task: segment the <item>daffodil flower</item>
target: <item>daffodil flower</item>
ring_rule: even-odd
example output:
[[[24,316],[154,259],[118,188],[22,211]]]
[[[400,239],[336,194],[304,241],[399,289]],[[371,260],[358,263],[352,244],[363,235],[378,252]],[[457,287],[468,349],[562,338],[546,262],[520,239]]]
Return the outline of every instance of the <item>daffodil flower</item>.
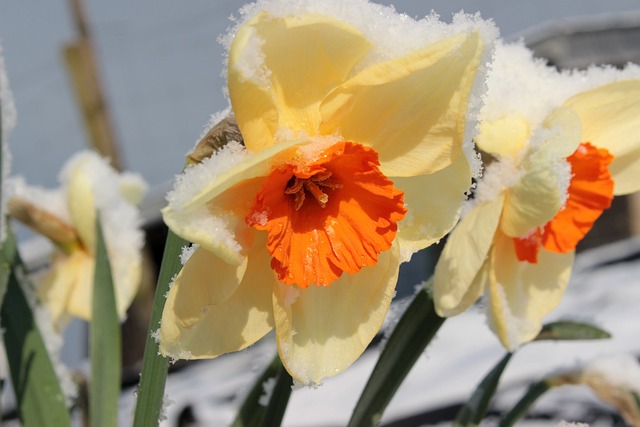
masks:
[[[77,154],[68,160],[60,175],[61,188],[52,190],[29,186],[20,178],[13,178],[10,187],[12,194],[8,202],[8,209],[11,216],[19,220],[50,240],[55,246],[50,268],[41,278],[39,285],[39,298],[49,309],[55,325],[59,328],[65,325],[71,315],[90,321],[95,263],[96,228],[95,221],[99,213],[112,270],[118,314],[122,320],[139,287],[141,275],[141,251],[144,240],[139,212],[135,205],[139,204],[147,186],[138,175],[126,173],[120,175],[108,165],[107,161],[89,150]]]
[[[210,358],[247,347],[275,328],[279,353],[287,370],[301,383],[316,383],[347,368],[365,349],[382,324],[394,292],[400,262],[441,238],[454,225],[472,173],[461,143],[473,128],[469,103],[492,38],[492,27],[478,18],[459,16],[453,27],[431,18],[421,24],[395,14],[391,9],[359,1],[353,4],[313,2],[276,2],[254,4],[233,37],[228,56],[228,88],[233,111],[247,147],[231,143],[200,164],[187,169],[178,180],[162,215],[173,232],[198,245],[169,290],[159,332],[160,352],[175,358]]]
[[[482,111],[478,147],[494,159],[478,184],[470,209],[451,234],[436,268],[434,283],[434,295],[437,311],[444,316],[455,315],[465,310],[482,295],[486,294],[489,323],[505,347],[512,350],[535,337],[540,330],[542,319],[559,303],[570,277],[575,248],[616,194],[625,194],[640,190],[640,69],[633,65],[622,71],[609,68],[592,68],[583,72],[559,72],[534,59],[522,45],[498,45],[492,72],[489,76],[487,102]]]

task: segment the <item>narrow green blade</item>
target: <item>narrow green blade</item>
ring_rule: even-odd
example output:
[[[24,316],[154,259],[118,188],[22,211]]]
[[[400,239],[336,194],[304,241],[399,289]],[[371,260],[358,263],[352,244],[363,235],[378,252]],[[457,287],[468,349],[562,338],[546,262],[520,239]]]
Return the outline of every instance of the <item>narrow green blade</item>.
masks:
[[[437,315],[429,289],[433,280],[429,280],[417,294],[399,321],[388,340],[355,408],[348,426],[353,427],[377,426],[386,407],[402,382],[441,326],[445,320]]]
[[[544,379],[531,385],[525,394],[516,404],[501,420],[498,427],[509,427],[514,426],[517,421],[522,418],[534,402],[551,387]]]
[[[544,325],[540,333],[535,339],[535,341],[550,340],[590,340],[611,338],[611,334],[606,331],[590,324],[570,321],[559,321]]]
[[[189,243],[169,230],[166,242],[155,295],[153,309],[143,359],[143,364],[140,382],[138,388],[138,395],[134,418],[134,427],[154,427],[158,425],[163,403],[164,390],[168,367],[168,359],[159,354],[159,346],[151,334],[158,329],[166,299],[165,295],[168,291],[172,279],[180,270],[182,266],[179,258],[182,247]]]
[[[293,382],[291,377],[282,364],[278,354],[265,369],[261,375],[256,380],[251,390],[240,408],[236,417],[230,427],[275,427],[280,426],[291,394]]]
[[[18,413],[23,427],[62,427],[71,425],[69,413],[65,403],[65,399],[49,356],[20,282],[25,277],[24,268],[16,250],[16,243],[13,236],[9,233],[2,249],[2,277],[8,277],[7,291],[1,309],[1,325],[4,330],[3,335],[12,382],[16,397]],[[20,270],[20,274],[16,274],[16,270]]]
[[[113,427],[118,427],[118,403],[121,385],[121,334],[116,305],[112,274],[100,222],[96,220],[96,260],[92,304],[92,320],[90,324],[90,343],[91,375],[89,401],[90,426]]]
[[[491,399],[495,393],[501,376],[511,358],[514,353],[507,353],[493,369],[484,377],[475,390],[468,402],[460,410],[453,425],[456,427],[469,426],[478,426],[486,414]]]

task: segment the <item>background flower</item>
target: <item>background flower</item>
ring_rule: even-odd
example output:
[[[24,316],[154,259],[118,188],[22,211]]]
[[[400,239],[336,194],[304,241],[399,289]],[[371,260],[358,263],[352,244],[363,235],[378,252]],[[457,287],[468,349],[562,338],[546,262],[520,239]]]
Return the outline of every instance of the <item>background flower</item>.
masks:
[[[8,203],[10,214],[53,242],[56,247],[51,266],[41,279],[39,294],[41,299],[50,309],[54,322],[59,326],[65,325],[68,315],[91,320],[91,300],[95,262],[96,218],[99,213],[112,270],[118,314],[123,319],[140,283],[141,269],[141,251],[144,240],[139,213],[135,205],[139,204],[147,187],[138,175],[126,173],[119,174],[109,166],[106,161],[93,152],[86,151],[75,154],[64,166],[60,175],[61,189],[49,190],[27,185],[20,177],[11,181],[11,196]]]
[[[640,115],[640,68],[632,64],[623,70],[593,67],[585,71],[559,72],[532,58],[531,53],[520,44],[498,46],[494,65],[488,81],[488,91],[477,141],[478,147],[492,159],[469,204],[470,210],[451,235],[436,269],[434,294],[439,314],[450,316],[464,311],[483,294],[487,295],[489,322],[505,347],[513,349],[535,337],[540,329],[542,320],[560,301],[569,279],[576,245],[604,209],[608,207],[613,194],[624,194],[640,189],[640,182],[636,175],[640,152]]]

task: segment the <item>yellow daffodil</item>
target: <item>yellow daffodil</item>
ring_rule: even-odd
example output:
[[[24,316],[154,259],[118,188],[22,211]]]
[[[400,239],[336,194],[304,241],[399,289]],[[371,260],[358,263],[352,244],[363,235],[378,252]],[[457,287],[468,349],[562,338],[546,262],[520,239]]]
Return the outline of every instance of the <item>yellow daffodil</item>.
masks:
[[[198,245],[169,290],[158,336],[162,353],[175,358],[208,358],[245,348],[275,328],[279,353],[287,370],[301,383],[316,383],[345,369],[362,353],[381,326],[393,296],[400,262],[408,260],[412,253],[437,241],[453,226],[471,178],[470,166],[461,144],[472,125],[468,126],[469,102],[494,30],[477,18],[460,16],[451,27],[430,18],[422,24],[395,14],[391,9],[363,2],[274,2],[260,2],[248,11],[232,40],[228,58],[228,81],[231,106],[247,147],[232,143],[180,176],[162,216],[175,233]],[[382,49],[383,44],[400,50]],[[330,16],[333,9],[342,15]]]
[[[489,323],[505,347],[511,350],[535,337],[540,330],[542,320],[560,301],[569,279],[576,245],[585,236],[604,209],[608,208],[614,195],[640,190],[640,69],[633,65],[622,71],[606,68],[593,68],[584,72],[560,73],[533,59],[525,48],[519,45],[499,45],[488,84],[487,102],[481,114],[482,121],[477,141],[479,149],[495,157],[478,184],[470,210],[451,234],[436,268],[434,294],[437,311],[444,316],[455,315],[465,310],[482,295],[486,294]]]
[[[44,275],[40,283],[39,297],[50,310],[53,320],[57,327],[63,326],[70,316],[91,320],[92,295],[95,263],[96,228],[95,221],[99,213],[112,270],[118,314],[122,320],[138,289],[141,275],[141,252],[143,241],[139,213],[135,205],[141,201],[146,186],[139,176],[131,174],[119,174],[110,167],[106,161],[93,152],[85,151],[75,155],[67,162],[60,176],[62,187],[56,190],[47,190],[26,185],[22,179],[13,179],[8,207],[10,214],[50,240],[56,247],[49,270]]]

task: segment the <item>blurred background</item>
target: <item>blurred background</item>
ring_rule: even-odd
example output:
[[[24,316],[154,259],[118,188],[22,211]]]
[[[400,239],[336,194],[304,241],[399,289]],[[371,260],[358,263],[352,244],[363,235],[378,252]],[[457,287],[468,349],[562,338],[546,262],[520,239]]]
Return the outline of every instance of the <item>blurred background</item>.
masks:
[[[125,374],[135,383],[153,288],[155,265],[161,257],[165,232],[158,214],[174,175],[180,171],[186,154],[198,140],[211,114],[225,108],[222,48],[216,40],[232,23],[229,19],[245,2],[236,0],[193,0],[182,2],[162,0],[112,1],[80,0],[36,2],[0,0],[0,40],[18,115],[17,125],[9,139],[10,149],[13,155],[12,174],[23,175],[29,183],[46,187],[56,187],[58,170],[72,154],[91,145],[111,141],[111,156],[117,166],[142,174],[150,185],[150,192],[142,205],[147,229],[150,268],[146,284],[125,325]],[[640,3],[636,0],[543,0],[518,2],[507,0],[399,0],[394,3],[397,11],[419,19],[434,10],[447,22],[456,11],[476,12],[494,20],[507,40],[522,38],[535,53],[560,68],[583,68],[593,63],[605,63],[621,66],[629,61],[640,62]],[[581,246],[581,251],[640,234],[638,198],[615,198],[615,203]],[[410,294],[414,286],[426,277],[434,263],[436,248],[419,254],[402,270],[398,298]],[[82,366],[86,355],[85,325],[78,321],[67,330],[68,340],[62,357],[70,366]],[[36,268],[47,263],[49,245],[21,229],[23,255]]]

